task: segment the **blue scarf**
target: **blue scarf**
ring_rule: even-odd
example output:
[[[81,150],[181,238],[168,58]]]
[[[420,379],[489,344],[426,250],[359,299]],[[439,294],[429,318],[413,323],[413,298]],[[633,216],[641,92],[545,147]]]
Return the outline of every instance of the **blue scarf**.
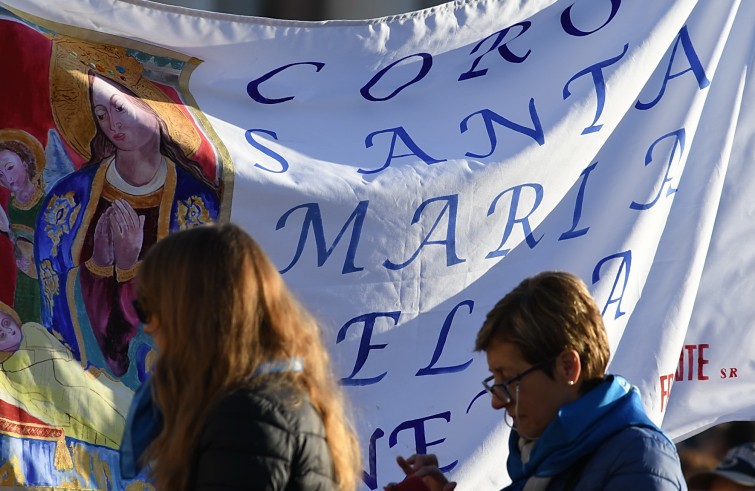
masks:
[[[151,379],[147,379],[139,386],[134,394],[127,416],[123,436],[119,450],[119,464],[122,478],[133,479],[138,475],[142,468],[139,458],[149,445],[161,432],[163,424],[163,417],[161,411],[152,399]]]
[[[122,441],[119,450],[119,465],[122,477],[126,479],[133,479],[143,470],[143,466],[140,462],[140,457],[152,441],[158,437],[163,428],[163,416],[159,408],[153,401],[150,378],[139,386],[135,393],[128,411]],[[298,358],[293,358],[286,360],[276,360],[263,362],[250,377],[270,373],[293,372],[299,372],[303,370],[302,360]]]
[[[569,469],[581,458],[593,452],[610,436],[628,427],[635,426],[651,428],[661,432],[658,428],[647,416],[641,402],[638,390],[622,377],[615,375],[608,375],[600,385],[575,401],[561,407],[555,419],[550,423],[534,445],[528,462],[523,465],[518,444],[519,436],[515,430],[510,433],[507,468],[513,484],[506,489],[514,490],[522,489],[529,477],[554,477]]]

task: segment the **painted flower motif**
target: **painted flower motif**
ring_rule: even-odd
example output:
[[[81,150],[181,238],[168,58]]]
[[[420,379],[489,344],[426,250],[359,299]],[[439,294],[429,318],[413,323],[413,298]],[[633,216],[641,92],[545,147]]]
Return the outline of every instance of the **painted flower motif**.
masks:
[[[188,198],[187,200],[179,201],[176,213],[176,220],[179,226],[179,230],[186,230],[201,225],[211,223],[211,219],[202,198],[196,195]]]
[[[77,204],[74,199],[74,193],[71,191],[62,196],[54,195],[44,213],[45,225],[45,231],[52,242],[52,247],[51,254],[56,255],[62,236],[70,232],[80,211],[80,204]]]
[[[50,260],[44,260],[40,265],[40,277],[42,284],[47,306],[51,313],[54,305],[54,299],[59,292],[59,281],[57,275],[53,269]]]

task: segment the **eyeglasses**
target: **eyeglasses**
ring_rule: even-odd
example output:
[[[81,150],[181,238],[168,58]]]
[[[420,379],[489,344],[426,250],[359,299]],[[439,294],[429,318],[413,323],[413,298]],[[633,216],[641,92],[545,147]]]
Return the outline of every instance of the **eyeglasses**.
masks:
[[[499,383],[493,383],[496,376],[492,375],[482,381],[485,390],[505,404],[509,404],[514,400],[509,386],[518,382],[527,375],[537,370],[541,369],[553,360],[549,360],[534,365],[526,369],[507,380]]]
[[[151,316],[150,312],[146,309],[138,299],[134,299],[132,302],[132,305],[139,321],[143,324],[146,324],[149,320]]]

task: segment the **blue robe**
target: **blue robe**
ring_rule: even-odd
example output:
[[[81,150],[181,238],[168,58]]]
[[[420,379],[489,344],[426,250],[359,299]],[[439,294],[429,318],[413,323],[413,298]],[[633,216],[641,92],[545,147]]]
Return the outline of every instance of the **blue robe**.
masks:
[[[134,196],[119,190],[107,182],[106,173],[113,159],[107,159],[100,163],[80,169],[58,181],[45,198],[36,226],[35,255],[39,271],[39,282],[42,301],[42,323],[58,337],[85,366],[94,365],[134,389],[146,378],[152,343],[137,320],[131,304],[135,294],[134,281],[136,266],[127,272],[113,266],[101,267],[91,260],[94,229],[99,217],[114,199],[126,199],[139,215],[145,216],[144,239],[139,259],[143,258],[150,246],[169,233],[216,221],[221,202],[216,191],[181,167],[166,159],[167,172],[163,186],[145,196]]]

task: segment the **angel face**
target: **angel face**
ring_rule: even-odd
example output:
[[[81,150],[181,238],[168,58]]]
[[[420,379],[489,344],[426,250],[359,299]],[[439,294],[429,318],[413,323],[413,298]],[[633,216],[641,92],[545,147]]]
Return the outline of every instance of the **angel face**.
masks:
[[[112,84],[98,76],[92,78],[92,95],[93,109],[97,124],[118,150],[131,151],[149,147],[157,141],[159,145],[160,134],[159,123],[155,116],[135,103],[130,95],[125,94]]]
[[[31,183],[27,167],[21,159],[14,151],[7,150],[0,150],[0,184],[8,189],[15,194],[28,187]]]
[[[8,352],[17,350],[20,345],[22,338],[22,332],[16,321],[11,316],[4,312],[0,311],[0,351]]]

